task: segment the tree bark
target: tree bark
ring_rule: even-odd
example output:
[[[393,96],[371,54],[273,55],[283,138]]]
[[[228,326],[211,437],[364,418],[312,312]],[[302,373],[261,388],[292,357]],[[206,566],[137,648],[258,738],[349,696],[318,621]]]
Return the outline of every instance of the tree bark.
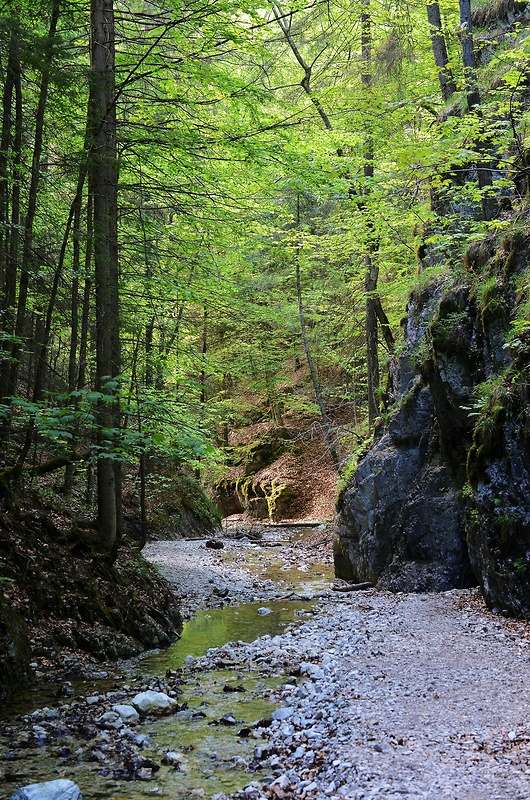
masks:
[[[378,346],[378,321],[375,303],[379,270],[374,258],[378,246],[375,240],[372,221],[368,219],[368,235],[364,257],[365,277],[365,324],[367,368],[368,422],[371,429],[379,413],[378,393],[380,380]],[[362,67],[361,80],[368,107],[372,85],[372,40],[370,7],[369,0],[363,0],[363,8],[361,16],[361,45]],[[370,194],[370,182],[374,175],[374,141],[371,123],[368,118],[365,129],[363,174],[366,181],[364,191],[365,195]]]
[[[479,107],[481,99],[479,91],[475,58],[474,54],[470,0],[459,0],[461,31],[461,42],[468,111],[475,110],[478,116],[483,118]],[[492,186],[492,173],[491,144],[486,130],[486,135],[477,143],[477,150],[480,154],[476,164],[478,186],[482,191]],[[498,203],[495,197],[488,195],[487,191],[483,191],[481,201],[483,219],[487,221],[495,218],[498,214]]]
[[[97,500],[98,504],[97,527],[101,549],[111,557],[115,557],[120,528],[120,486],[119,463],[113,458],[119,419],[115,392],[108,382],[118,377],[120,370],[118,281],[117,218],[117,196],[118,174],[116,140],[115,36],[113,0],[91,0],[91,65],[90,110],[91,149],[89,162],[91,191],[93,195],[94,268],[96,299],[96,374],[98,390],[104,395],[98,406]]]
[[[438,69],[438,78],[443,99],[447,102],[456,91],[456,85],[452,71],[450,67],[445,38],[442,25],[439,3],[437,2],[427,2],[427,16],[430,27],[430,31],[431,43],[435,64]]]
[[[0,402],[5,401],[9,393],[9,379],[11,367],[11,355],[14,345],[15,321],[20,219],[20,167],[22,155],[22,103],[20,49],[17,33],[13,32],[10,43],[2,105],[3,109],[0,151],[0,270],[2,277],[2,329],[7,336],[2,345],[2,355],[0,369]],[[11,193],[8,170],[8,154],[11,138],[13,93],[15,97],[14,133],[12,146],[13,158],[13,166],[11,178]]]
[[[33,259],[33,241],[34,225],[36,217],[44,136],[45,113],[47,105],[57,26],[60,10],[60,0],[54,0],[51,12],[50,24],[47,39],[47,45],[43,63],[35,123],[34,141],[27,209],[24,226],[24,233],[20,271],[15,328],[15,335],[16,339],[14,343],[7,394],[11,396],[15,394],[18,380],[20,359],[22,351],[22,342],[26,328],[27,299],[31,267]]]

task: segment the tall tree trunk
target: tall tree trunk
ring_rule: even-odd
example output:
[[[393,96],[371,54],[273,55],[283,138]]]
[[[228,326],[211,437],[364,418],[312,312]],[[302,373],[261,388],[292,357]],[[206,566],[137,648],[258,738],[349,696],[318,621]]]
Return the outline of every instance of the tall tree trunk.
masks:
[[[476,64],[474,55],[472,29],[470,0],[459,0],[460,18],[460,34],[464,72],[464,76],[468,108],[471,112],[480,102],[480,98],[476,70]]]
[[[372,425],[379,412],[377,400],[379,385],[378,335],[378,319],[381,325],[384,337],[389,351],[393,351],[394,341],[389,322],[377,293],[378,270],[374,257],[377,250],[377,238],[374,234],[372,222],[365,213],[368,230],[368,241],[364,256],[365,276],[366,310],[365,325],[367,348],[368,400],[369,424]],[[294,56],[304,72],[301,86],[313,103],[326,129],[332,131],[333,127],[328,115],[320,101],[313,93],[311,85],[312,67],[304,58],[293,37],[291,29],[291,14],[285,13],[279,3],[274,3],[273,14]],[[369,0],[363,0],[363,11],[361,17],[361,40],[363,67],[361,78],[366,97],[368,108],[372,85],[371,24]],[[363,174],[368,180],[374,177],[374,145],[371,124],[368,118],[365,129]],[[365,201],[359,204],[360,210],[365,211]],[[336,154],[342,156],[344,151],[339,147]],[[369,192],[368,181],[364,191]]]
[[[473,42],[470,0],[459,0],[462,56],[468,109],[471,113],[474,109],[481,119],[483,114],[478,107],[481,100],[479,91]],[[495,218],[498,214],[498,203],[495,197],[487,193],[487,187],[492,187],[492,159],[491,154],[492,144],[486,129],[485,135],[480,137],[476,148],[480,155],[476,164],[478,186],[482,190],[482,218],[487,221]]]
[[[285,14],[280,5],[277,3],[273,5],[273,13],[278,24],[293,54],[304,72],[304,76],[300,84],[316,109],[324,125],[327,130],[332,130],[333,128],[329,118],[319,99],[314,94],[311,87],[312,66],[306,62],[292,35],[291,28],[292,14]],[[338,155],[342,155],[341,151]]]
[[[38,102],[36,112],[34,140],[27,209],[24,226],[23,242],[15,326],[15,340],[9,378],[8,395],[12,395],[16,393],[22,349],[22,342],[26,328],[26,321],[27,299],[31,267],[33,259],[33,245],[34,225],[36,216],[44,135],[45,114],[48,98],[52,63],[54,56],[55,39],[60,10],[60,0],[53,0],[45,54],[42,68]]]
[[[111,557],[115,556],[121,524],[120,517],[120,478],[118,462],[112,457],[119,423],[119,414],[115,394],[108,382],[118,376],[120,371],[117,226],[117,193],[118,175],[116,135],[115,37],[113,0],[91,0],[91,77],[90,94],[91,150],[89,162],[91,190],[93,194],[94,267],[96,298],[96,367],[98,388],[106,397],[98,405],[98,433],[97,494],[98,506],[97,527],[101,549]]]
[[[368,420],[370,428],[379,414],[378,392],[379,385],[378,321],[375,303],[379,270],[375,258],[377,243],[373,228],[373,222],[368,218],[367,223],[368,233],[364,256],[365,278],[365,325],[367,365]],[[365,94],[367,109],[369,105],[372,86],[372,45],[371,20],[369,0],[363,0],[363,8],[361,16],[361,45],[362,67],[361,81]],[[365,179],[364,195],[370,194],[370,183],[374,175],[374,142],[371,121],[368,117],[365,129],[363,174]]]
[[[442,25],[439,3],[437,2],[427,2],[427,16],[430,27],[430,31],[431,43],[435,64],[438,69],[438,78],[443,99],[447,102],[456,91],[456,85],[452,71],[450,67],[445,38]]]
[[[21,84],[20,47],[17,35],[14,31],[11,38],[3,98],[2,132],[0,146],[0,221],[1,225],[0,262],[0,271],[2,275],[2,329],[7,335],[1,346],[3,350],[0,367],[0,402],[5,401],[9,395],[9,379],[11,367],[11,354],[13,350],[13,337],[15,333],[15,320],[20,218],[20,168],[22,156],[22,93]],[[8,152],[10,144],[12,123],[12,104],[13,92],[15,96],[14,134],[12,147],[13,161],[10,190],[8,168]],[[9,202],[11,198],[11,209]]]
[[[326,409],[317,373],[314,364],[308,337],[302,296],[300,266],[298,257],[296,260],[296,281],[298,310],[300,325],[305,353],[312,381],[316,399],[320,412],[327,444],[336,471],[340,473],[340,462],[336,448],[332,429]]]

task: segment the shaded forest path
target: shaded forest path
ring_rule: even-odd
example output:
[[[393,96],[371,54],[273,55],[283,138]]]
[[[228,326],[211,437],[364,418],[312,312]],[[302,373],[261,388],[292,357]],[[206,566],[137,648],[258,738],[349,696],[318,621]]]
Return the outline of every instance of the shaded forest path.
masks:
[[[279,636],[262,638],[249,645],[240,644],[235,651],[240,667],[259,660],[277,671],[298,674],[297,680],[280,688],[278,699],[283,703],[270,727],[256,730],[255,782],[234,796],[240,798],[323,798],[360,800],[364,798],[421,798],[455,800],[529,799],[530,795],[529,650],[527,625],[492,615],[483,606],[475,591],[463,590],[437,595],[393,595],[370,590],[360,593],[322,592],[311,619]],[[245,573],[250,580],[253,566],[225,555],[214,581],[232,584],[234,594],[241,591]],[[149,556],[161,564],[170,580],[180,570],[178,559],[172,565],[171,552],[178,544],[160,543],[150,546]],[[222,655],[222,649],[199,661],[201,668]],[[271,551],[271,558],[278,560],[280,553]],[[253,591],[265,588],[258,581]]]

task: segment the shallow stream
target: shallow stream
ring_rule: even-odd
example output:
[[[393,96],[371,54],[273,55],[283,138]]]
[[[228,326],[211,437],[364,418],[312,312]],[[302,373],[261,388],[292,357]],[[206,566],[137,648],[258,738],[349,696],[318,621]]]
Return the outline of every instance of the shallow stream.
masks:
[[[94,738],[84,737],[66,725],[63,733],[50,739],[26,732],[15,742],[17,729],[7,721],[0,734],[1,800],[8,800],[19,786],[59,778],[70,778],[80,786],[84,800],[111,797],[115,800],[141,800],[153,796],[182,800],[197,797],[209,797],[220,791],[231,792],[247,784],[251,778],[245,769],[258,742],[250,736],[237,735],[246,727],[271,714],[274,708],[272,693],[279,683],[278,676],[271,676],[257,664],[243,670],[235,663],[213,670],[183,673],[182,693],[177,698],[182,710],[165,717],[143,721],[133,732],[149,736],[141,751],[142,756],[159,764],[166,749],[183,754],[179,770],[164,765],[147,781],[124,781],[115,777],[116,731],[101,732]],[[261,636],[281,634],[288,625],[304,621],[311,613],[311,602],[287,598],[277,600],[265,600],[203,611],[184,624],[181,638],[168,649],[149,654],[131,664],[124,665],[122,679],[96,683],[78,683],[73,700],[53,701],[51,690],[28,693],[19,700],[16,712],[27,714],[44,707],[51,710],[35,718],[36,724],[46,727],[47,713],[52,721],[76,709],[76,703],[86,711],[86,696],[98,696],[102,700],[119,686],[132,697],[146,679],[186,667],[209,649],[240,640],[250,642]],[[269,578],[303,586],[304,590],[322,588],[323,569],[311,569],[309,574],[294,569],[287,575],[275,561],[282,556],[277,551],[267,567]],[[235,719],[227,725],[222,718]],[[257,611],[266,606],[268,613]]]

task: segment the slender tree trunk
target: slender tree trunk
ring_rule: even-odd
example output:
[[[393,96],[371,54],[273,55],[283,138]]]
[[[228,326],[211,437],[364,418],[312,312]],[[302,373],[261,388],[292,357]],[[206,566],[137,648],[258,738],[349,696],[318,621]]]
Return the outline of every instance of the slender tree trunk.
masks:
[[[332,428],[327,413],[317,373],[314,364],[308,337],[302,296],[301,284],[300,265],[298,257],[296,263],[296,278],[298,310],[300,325],[305,353],[310,372],[316,399],[320,412],[325,435],[329,451],[336,471],[340,473],[340,462],[335,445]]]
[[[46,51],[43,63],[35,123],[35,131],[27,209],[24,227],[24,234],[15,326],[15,341],[9,379],[8,396],[16,393],[22,349],[21,343],[26,329],[26,314],[30,272],[33,259],[33,237],[39,187],[44,136],[45,113],[48,99],[51,70],[54,54],[55,39],[60,10],[60,0],[53,0]]]
[[[464,74],[468,108],[471,112],[480,102],[480,98],[476,70],[476,66],[473,47],[472,25],[471,18],[471,5],[470,0],[459,0],[460,18],[460,33]]]
[[[379,386],[378,340],[378,319],[383,327],[383,334],[389,350],[393,349],[394,341],[389,322],[377,293],[377,284],[378,270],[373,258],[377,250],[377,244],[372,222],[367,218],[367,224],[369,231],[369,240],[364,257],[365,271],[366,312],[365,324],[367,349],[368,393],[369,424],[372,425],[378,414],[377,394]],[[291,14],[286,14],[277,2],[273,6],[273,14],[293,54],[304,73],[301,86],[313,103],[326,129],[332,131],[333,127],[328,115],[317,97],[313,94],[311,86],[312,66],[304,58],[293,37],[291,29]],[[361,21],[361,39],[363,66],[361,81],[366,94],[367,106],[372,85],[371,24],[369,0],[364,0]],[[374,174],[374,148],[372,128],[368,118],[366,125],[366,134],[364,144],[364,160],[363,173],[365,178],[372,179]],[[339,147],[336,153],[341,157],[344,151]],[[359,206],[363,211],[366,205],[363,201]],[[364,192],[370,192],[367,184]]]
[[[479,107],[481,99],[478,84],[476,64],[474,53],[470,0],[459,0],[462,56],[468,108],[470,112],[475,110],[478,116],[482,119],[482,114]],[[495,197],[488,195],[487,188],[492,186],[492,164],[491,151],[492,145],[486,129],[485,136],[479,138],[477,149],[480,155],[476,165],[478,186],[482,191],[482,218],[487,221],[495,218],[498,214],[498,203]]]
[[[15,320],[20,218],[20,167],[22,155],[22,100],[19,44],[17,34],[13,33],[10,44],[5,87],[4,85],[2,128],[0,147],[0,270],[2,277],[2,330],[8,335],[2,344],[3,350],[0,367],[0,403],[9,397],[9,379],[12,361],[11,355],[15,344],[11,338],[15,333]],[[13,155],[13,162],[10,193],[8,166],[8,153],[11,137],[13,92],[15,96],[14,132],[12,149]],[[7,432],[8,427],[7,423],[3,432]],[[11,193],[11,209],[9,202]]]
[[[5,79],[2,96],[2,124],[0,136],[0,284],[3,290],[4,309],[6,309],[6,264],[9,247],[9,209],[10,187],[8,163],[11,138],[12,118],[12,103],[15,81],[15,73],[19,68],[17,33],[13,32],[11,36]]]
[[[86,238],[84,272],[84,285],[82,305],[81,324],[79,347],[79,362],[77,382],[77,390],[81,390],[85,388],[87,381],[87,360],[89,333],[89,328],[92,288],[93,227],[93,195],[90,184],[90,175],[86,214]]]
[[[314,95],[311,87],[312,65],[308,64],[296,44],[291,31],[292,14],[285,14],[278,3],[273,5],[273,13],[278,24],[293,54],[304,72],[304,76],[300,84],[316,109],[324,125],[327,130],[332,130],[333,128],[328,116],[318,97]],[[338,155],[342,155],[341,151]]]
[[[113,0],[91,0],[91,70],[90,107],[92,147],[90,157],[90,182],[93,198],[94,263],[96,298],[96,364],[98,388],[108,398],[101,401],[98,408],[98,435],[97,490],[98,507],[97,526],[101,549],[111,556],[115,556],[120,530],[120,482],[118,462],[112,457],[119,423],[119,415],[115,395],[108,382],[118,376],[120,371],[117,227],[117,185],[118,181],[116,137],[115,38]]]
[[[435,2],[427,2],[427,16],[430,27],[430,33],[432,49],[435,63],[438,70],[438,78],[443,99],[447,102],[456,91],[456,85],[452,71],[449,65],[449,61],[445,37],[443,31],[439,5],[437,1]]]
[[[367,224],[368,235],[364,257],[365,277],[365,325],[367,365],[368,418],[370,428],[379,414],[378,394],[380,378],[379,369],[378,338],[378,321],[375,303],[379,270],[375,258],[377,243],[372,220],[368,219]],[[367,108],[369,105],[372,86],[372,45],[371,20],[369,0],[363,0],[363,8],[361,16],[361,44],[362,66],[361,80],[365,95]],[[374,175],[374,144],[371,120],[367,118],[365,130],[363,175],[365,179],[365,196],[370,193],[370,183]]]

